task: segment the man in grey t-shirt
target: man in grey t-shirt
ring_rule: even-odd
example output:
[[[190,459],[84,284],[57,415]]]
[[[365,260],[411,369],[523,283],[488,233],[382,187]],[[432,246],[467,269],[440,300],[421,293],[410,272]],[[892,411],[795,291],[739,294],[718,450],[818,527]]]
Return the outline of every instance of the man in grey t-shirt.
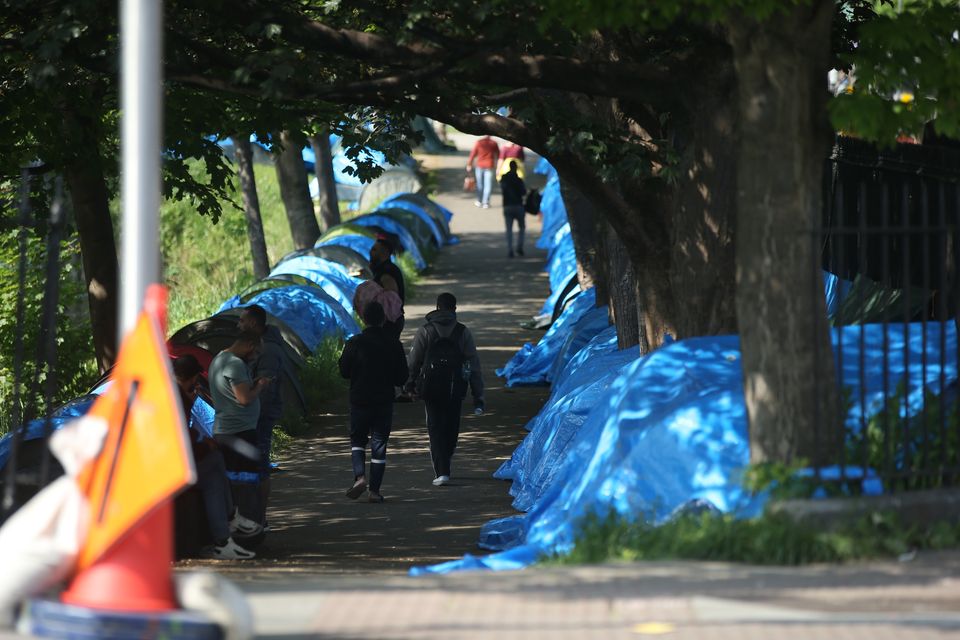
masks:
[[[267,377],[252,379],[246,362],[255,356],[261,345],[261,337],[253,332],[243,331],[232,345],[217,355],[212,361],[208,371],[208,377],[215,410],[214,427],[214,439],[221,446],[228,469],[243,471],[259,471],[259,451],[257,447],[256,429],[260,411],[259,395],[273,382]]]

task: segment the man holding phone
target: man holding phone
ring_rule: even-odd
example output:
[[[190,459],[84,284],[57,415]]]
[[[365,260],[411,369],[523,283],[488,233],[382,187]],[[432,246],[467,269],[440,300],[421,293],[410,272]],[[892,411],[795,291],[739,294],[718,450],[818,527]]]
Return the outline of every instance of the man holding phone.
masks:
[[[269,378],[261,376],[253,379],[246,363],[255,358],[262,344],[261,336],[251,331],[242,331],[235,341],[212,360],[208,372],[209,385],[215,409],[214,428],[214,438],[223,452],[227,468],[236,471],[259,471],[261,466],[259,450],[257,446],[257,426],[260,413],[260,395],[272,384]]]
[[[266,311],[258,305],[250,305],[242,310],[237,327],[242,331],[250,331],[262,337],[262,345],[251,365],[252,378],[264,377],[272,382],[260,395],[260,409],[256,427],[257,438],[256,444],[260,452],[260,470],[259,499],[254,519],[261,524],[266,524],[266,510],[270,489],[272,434],[282,415],[283,406],[282,387],[279,381],[282,373],[285,359],[282,335],[276,326],[268,325]]]

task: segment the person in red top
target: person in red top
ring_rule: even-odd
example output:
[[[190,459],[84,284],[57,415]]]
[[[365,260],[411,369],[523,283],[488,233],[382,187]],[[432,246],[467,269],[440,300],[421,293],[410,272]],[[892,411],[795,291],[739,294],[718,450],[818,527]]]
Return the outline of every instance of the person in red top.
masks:
[[[468,158],[466,169],[469,173],[472,168],[475,172],[477,196],[475,207],[489,208],[492,189],[499,156],[499,145],[489,136],[485,136],[476,141]]]
[[[504,146],[500,154],[500,162],[496,177],[499,182],[502,178],[510,169],[509,165],[511,160],[515,161],[517,165],[517,174],[519,178],[525,179],[525,169],[524,165],[525,155],[523,147],[515,143],[511,143]]]

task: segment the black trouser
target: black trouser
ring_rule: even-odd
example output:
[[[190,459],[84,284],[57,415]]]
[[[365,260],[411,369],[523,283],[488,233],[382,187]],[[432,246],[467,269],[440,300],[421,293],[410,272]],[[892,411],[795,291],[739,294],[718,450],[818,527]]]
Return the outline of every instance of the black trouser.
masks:
[[[367,406],[351,405],[350,426],[351,454],[353,469],[355,478],[365,475],[365,452],[368,441],[370,443],[371,455],[370,473],[368,477],[370,489],[378,494],[384,476],[386,461],[386,450],[392,424],[393,403],[389,403]]]
[[[227,469],[233,471],[242,471],[257,472],[261,471],[260,451],[258,447],[258,440],[256,427],[246,431],[232,434],[215,434],[214,439],[217,443],[222,453]]]
[[[429,436],[431,454],[434,470],[436,476],[450,476],[451,470],[451,459],[455,451],[459,435],[462,399],[457,398],[444,402],[425,402],[427,428]]]

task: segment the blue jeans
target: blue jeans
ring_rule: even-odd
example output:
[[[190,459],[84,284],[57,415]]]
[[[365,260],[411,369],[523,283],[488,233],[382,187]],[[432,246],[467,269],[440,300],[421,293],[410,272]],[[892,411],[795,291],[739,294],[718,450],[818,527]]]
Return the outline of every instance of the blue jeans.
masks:
[[[477,196],[477,200],[483,204],[489,205],[494,179],[494,169],[485,169],[476,167],[475,172]]]

